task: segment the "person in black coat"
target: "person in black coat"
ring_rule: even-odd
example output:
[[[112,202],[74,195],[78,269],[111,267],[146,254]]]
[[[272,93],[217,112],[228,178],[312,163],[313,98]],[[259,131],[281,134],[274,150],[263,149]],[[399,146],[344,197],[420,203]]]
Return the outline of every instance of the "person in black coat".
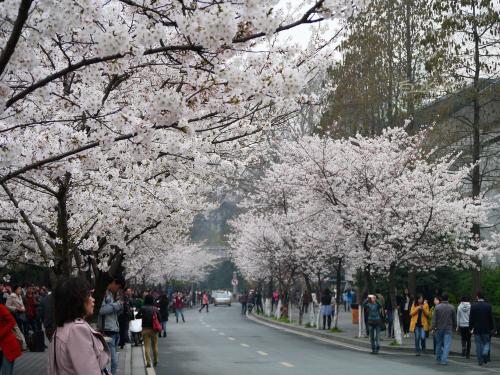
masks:
[[[490,348],[490,343],[492,331],[494,330],[494,323],[491,305],[484,300],[484,296],[481,292],[477,292],[477,303],[473,304],[471,308],[469,320],[469,327],[474,335],[476,348],[476,354],[479,365],[483,365],[489,361],[489,357],[488,355]]]
[[[163,332],[163,337],[167,337],[167,324],[169,316],[169,311],[168,313],[169,306],[169,302],[168,298],[164,293],[160,298],[159,303],[160,315],[162,328],[162,332],[159,332],[159,336],[160,338]]]

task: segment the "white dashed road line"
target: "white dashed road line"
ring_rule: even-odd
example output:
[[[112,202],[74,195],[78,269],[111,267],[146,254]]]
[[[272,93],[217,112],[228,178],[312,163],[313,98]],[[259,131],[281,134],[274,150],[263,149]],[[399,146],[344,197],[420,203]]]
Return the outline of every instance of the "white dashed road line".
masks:
[[[290,368],[295,367],[294,365],[287,362],[280,362],[280,363],[282,366]]]
[[[268,356],[268,353],[261,351],[257,351],[257,353],[263,356]]]
[[[247,348],[249,347],[249,345],[245,343],[240,343],[241,346]]]
[[[235,341],[235,338],[231,337],[228,337],[228,340],[233,341]]]
[[[219,333],[220,336],[224,336],[226,334],[222,332],[219,332]]]

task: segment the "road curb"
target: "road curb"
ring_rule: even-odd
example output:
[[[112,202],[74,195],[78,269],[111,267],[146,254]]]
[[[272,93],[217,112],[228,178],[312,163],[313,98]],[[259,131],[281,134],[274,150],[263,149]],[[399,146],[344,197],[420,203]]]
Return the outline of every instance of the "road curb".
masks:
[[[325,333],[315,329],[305,328],[277,321],[251,313],[247,315],[249,319],[260,324],[263,324],[275,328],[284,330],[288,332],[298,334],[302,336],[319,339],[324,342],[329,342],[330,344],[352,349],[355,350],[365,352],[371,352],[370,342],[364,344],[355,339],[351,339],[344,337],[334,336],[334,334]],[[415,355],[415,349],[408,347],[393,347],[385,345],[381,347],[380,352],[387,354]],[[450,352],[450,356],[456,356],[460,357],[462,353]]]

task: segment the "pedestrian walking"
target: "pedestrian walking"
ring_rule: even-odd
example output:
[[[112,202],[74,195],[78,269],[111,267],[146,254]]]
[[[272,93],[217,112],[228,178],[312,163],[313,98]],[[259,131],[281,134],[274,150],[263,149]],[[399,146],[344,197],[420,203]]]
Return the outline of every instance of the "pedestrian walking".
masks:
[[[491,341],[491,336],[494,329],[494,323],[491,305],[485,301],[484,296],[482,292],[478,292],[476,296],[477,298],[477,303],[473,304],[470,311],[469,326],[474,335],[476,350],[476,355],[480,366],[489,362],[489,356]]]
[[[257,291],[255,295],[255,299],[256,303],[257,314],[263,314],[263,310],[262,293],[259,291]]]
[[[41,329],[38,324],[37,315],[37,311],[39,302],[35,296],[32,288],[28,288],[26,296],[23,302],[26,309],[26,334],[30,331],[34,333],[40,331]]]
[[[146,367],[151,367],[151,350],[153,354],[153,366],[156,367],[158,363],[158,335],[154,328],[153,320],[157,319],[160,323],[161,319],[158,308],[154,307],[154,299],[152,295],[147,295],[144,299],[144,304],[137,315],[137,318],[142,319],[142,335],[144,343],[144,349],[146,360]]]
[[[241,314],[244,315],[245,315],[247,311],[248,295],[247,291],[245,290],[240,296],[239,300],[241,304]]]
[[[465,296],[461,298],[461,301],[457,309],[457,331],[459,331],[461,337],[462,357],[470,358],[471,344],[471,334],[469,324],[471,305],[469,301],[469,297]]]
[[[159,303],[160,314],[161,318],[162,332],[158,333],[160,338],[162,333],[163,333],[163,337],[167,337],[167,326],[169,315],[169,302],[168,298],[166,294],[162,294],[160,298]]]
[[[452,334],[456,326],[456,314],[455,309],[448,301],[448,295],[444,293],[441,298],[441,302],[436,307],[432,319],[432,328],[436,337],[436,360],[443,365],[447,365],[449,352],[451,347]]]
[[[428,321],[431,328],[432,330],[432,319],[434,315],[435,309],[436,306],[441,302],[441,298],[440,295],[436,295],[434,298],[432,307],[430,310],[430,316]],[[433,333],[432,335],[433,341],[433,353],[435,356],[437,352],[436,339],[436,334]]]
[[[206,309],[207,314],[209,311],[209,300],[208,295],[206,291],[204,291],[201,298],[202,298],[202,304],[200,309],[199,310],[200,314],[205,307]]]
[[[17,323],[12,314],[3,304],[0,304],[0,373],[3,375],[12,375],[14,367],[15,360],[20,357],[22,353],[20,344],[13,330]]]
[[[323,330],[327,329],[326,328],[326,325],[328,325],[328,330],[332,329],[331,328],[332,316],[333,309],[332,308],[332,295],[329,289],[328,288],[324,289],[324,290],[320,300],[321,304],[320,309],[320,315],[322,316],[323,322]]]
[[[54,296],[52,292],[49,292],[41,301],[41,315],[43,326],[45,330],[45,334],[50,343],[51,339],[52,341],[53,334],[56,328],[54,320]]]
[[[430,314],[429,307],[427,303],[424,300],[423,296],[420,293],[415,299],[411,307],[410,315],[411,317],[410,328],[410,332],[414,333],[416,354],[419,357],[425,348],[426,333],[429,329],[428,322],[428,318]]]
[[[308,313],[308,309],[309,305],[311,302],[311,294],[308,292],[310,291],[305,290],[302,297],[302,309],[303,313]]]
[[[176,323],[180,322],[179,321],[179,314],[182,318],[182,320],[185,324],[185,318],[183,313],[184,307],[184,303],[183,294],[182,292],[178,292],[176,296],[175,295],[174,303],[176,319]]]
[[[275,311],[275,308],[276,310],[279,302],[279,294],[278,290],[275,290],[272,295],[272,311]]]
[[[123,310],[123,305],[121,301],[117,299],[117,293],[126,285],[123,276],[117,276],[108,284],[102,304],[99,311],[98,324],[101,331],[108,339],[108,344],[111,355],[111,373],[115,375],[118,367],[118,359],[117,348],[119,344],[120,336],[120,330],[118,317]]]
[[[94,300],[92,296],[90,286],[87,281],[81,278],[70,278],[59,283],[54,292],[54,302],[55,309],[54,314],[56,329],[49,347],[48,362],[48,375],[102,375],[110,361],[111,355],[103,335],[92,328],[84,319],[94,313]]]
[[[123,308],[122,313],[118,316],[119,322],[120,336],[119,345],[122,350],[126,343],[130,343],[129,330],[129,326],[130,322],[133,318],[132,306],[133,306],[132,302],[133,292],[131,288],[127,288],[121,298]]]
[[[367,312],[368,324],[370,340],[371,344],[372,354],[378,354],[380,347],[380,335],[382,320],[382,307],[377,300],[375,295],[369,294],[367,299],[363,302],[363,307],[365,307]]]
[[[27,320],[26,311],[23,300],[22,293],[22,286],[14,286],[13,289],[14,292],[9,295],[6,301],[5,307],[13,314],[17,324],[22,333],[26,336],[27,334]]]
[[[405,338],[409,338],[410,320],[410,316],[412,299],[410,294],[408,288],[404,288],[404,293],[401,299],[401,302],[400,309],[403,326],[403,333]]]
[[[387,325],[387,337],[390,338],[394,338],[394,320],[392,300],[389,294],[386,299],[385,309]]]

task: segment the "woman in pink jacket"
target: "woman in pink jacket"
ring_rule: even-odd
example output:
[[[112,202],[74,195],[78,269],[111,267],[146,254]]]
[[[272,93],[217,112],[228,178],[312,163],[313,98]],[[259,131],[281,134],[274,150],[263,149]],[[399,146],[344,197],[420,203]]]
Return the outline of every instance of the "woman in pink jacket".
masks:
[[[55,322],[57,327],[49,347],[49,356],[48,375],[92,375],[111,374],[105,369],[110,359],[109,350],[103,336],[89,325],[84,318],[93,314],[94,302],[89,285],[86,281],[80,278],[71,278],[58,284],[54,293],[55,309]]]

